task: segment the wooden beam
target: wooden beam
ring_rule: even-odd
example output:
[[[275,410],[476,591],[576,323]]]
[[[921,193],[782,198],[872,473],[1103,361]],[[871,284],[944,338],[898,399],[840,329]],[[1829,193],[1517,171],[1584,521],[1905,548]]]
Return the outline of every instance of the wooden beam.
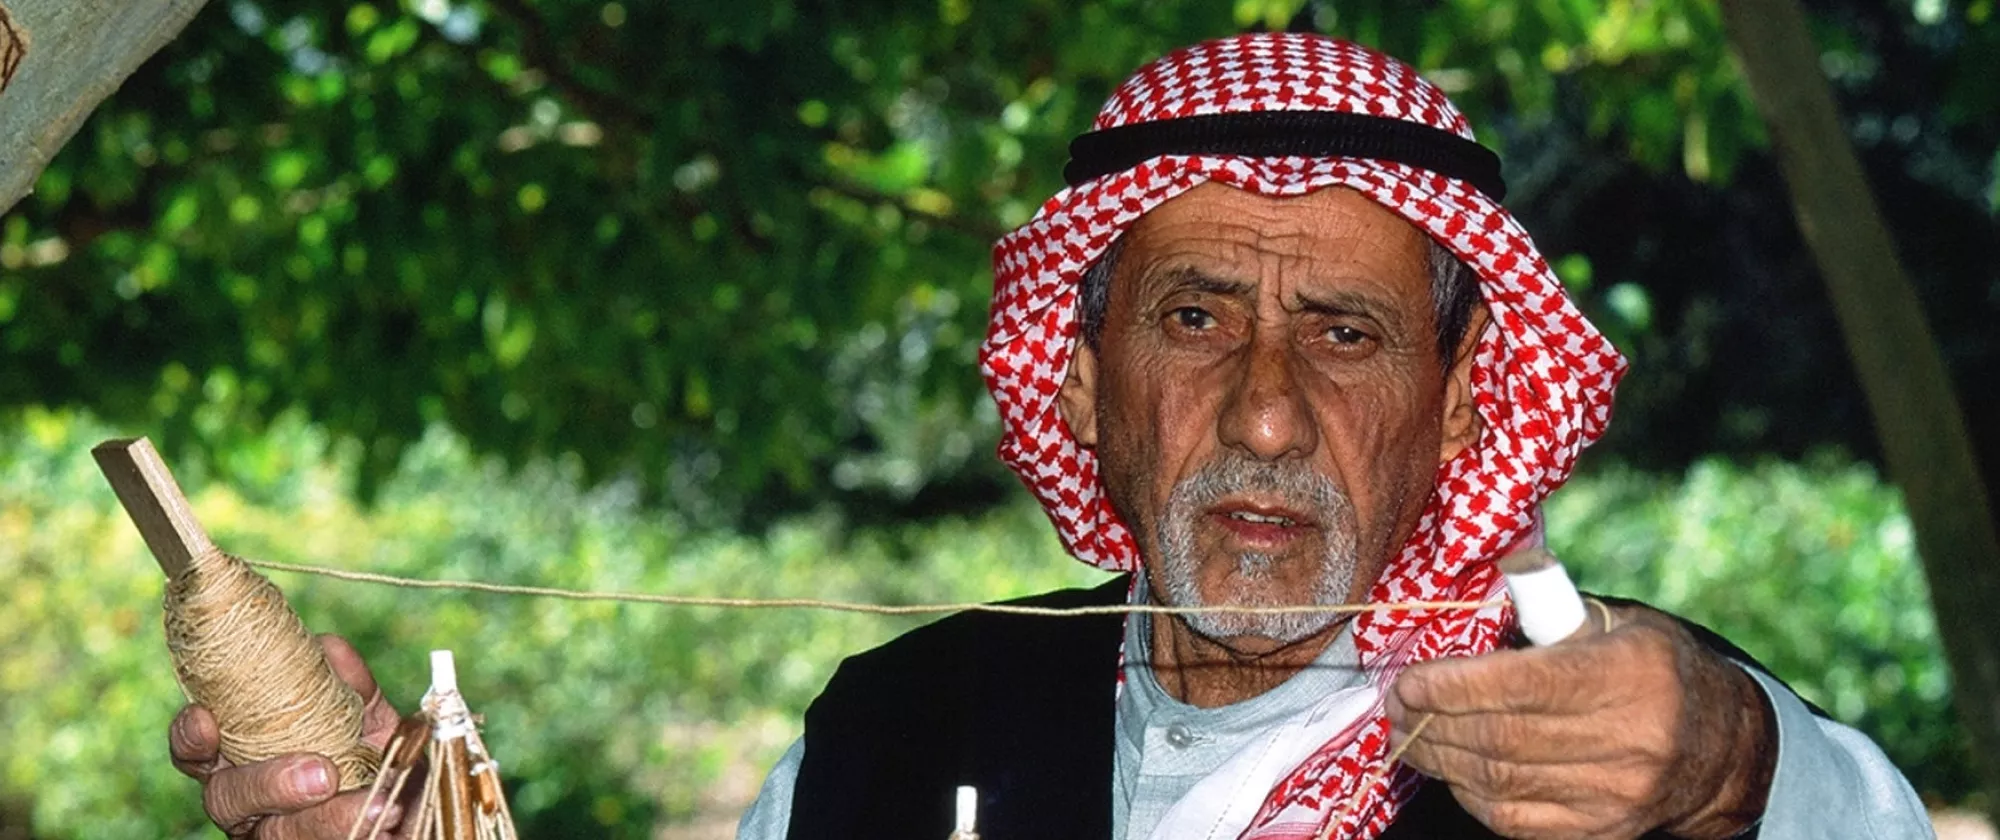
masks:
[[[0,89],[0,214],[31,190],[36,178],[92,111],[135,70],[181,30],[206,0],[0,0],[0,77],[7,77]]]
[[[147,438],[109,440],[94,448],[92,454],[163,571],[170,580],[180,577],[196,558],[216,551],[214,544],[195,516],[188,502],[170,471]]]

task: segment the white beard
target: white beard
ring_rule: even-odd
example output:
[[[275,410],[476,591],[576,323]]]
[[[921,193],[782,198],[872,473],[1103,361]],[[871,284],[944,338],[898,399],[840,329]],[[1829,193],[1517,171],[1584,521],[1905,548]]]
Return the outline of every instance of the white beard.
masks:
[[[1271,463],[1227,453],[1176,485],[1155,531],[1158,557],[1152,558],[1147,572],[1168,606],[1186,607],[1220,605],[1258,607],[1300,605],[1340,605],[1346,602],[1356,574],[1355,514],[1350,500],[1329,479],[1297,461]],[[1229,495],[1245,492],[1275,495],[1312,518],[1321,529],[1325,550],[1310,586],[1304,592],[1272,591],[1271,568],[1277,559],[1266,553],[1245,552],[1236,556],[1235,576],[1245,582],[1217,604],[1208,603],[1199,586],[1194,527],[1204,511]],[[1268,615],[1216,613],[1179,615],[1194,632],[1212,639],[1254,635],[1287,645],[1319,633],[1343,618],[1341,613],[1300,612]]]

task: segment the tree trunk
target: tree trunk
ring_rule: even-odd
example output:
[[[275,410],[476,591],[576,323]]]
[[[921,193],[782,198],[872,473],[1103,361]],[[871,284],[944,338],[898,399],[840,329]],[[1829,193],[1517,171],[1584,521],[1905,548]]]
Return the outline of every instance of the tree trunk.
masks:
[[[0,0],[0,214],[30,190],[37,176],[92,111],[142,63],[181,30],[205,0]]]
[[[1729,39],[1770,134],[1801,230],[1825,280],[1853,362],[1865,392],[1892,479],[1901,488],[1929,586],[1939,631],[1953,675],[1957,713],[1983,771],[1989,812],[2000,825],[2000,612],[2000,548],[1988,495],[1942,358],[1840,121],[1798,0],[1723,0],[1721,7]]]

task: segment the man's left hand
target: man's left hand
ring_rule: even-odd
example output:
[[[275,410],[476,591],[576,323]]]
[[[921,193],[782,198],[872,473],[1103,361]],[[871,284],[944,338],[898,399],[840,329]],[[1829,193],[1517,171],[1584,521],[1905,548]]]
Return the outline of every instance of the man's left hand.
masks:
[[[1401,757],[1418,770],[1447,783],[1467,811],[1500,835],[1517,838],[1635,837],[1658,827],[1679,838],[1728,838],[1749,827],[1762,812],[1775,761],[1775,728],[1760,689],[1739,667],[1705,648],[1672,618],[1648,608],[1613,608],[1610,632],[1594,626],[1559,645],[1419,663],[1402,672],[1387,700],[1393,742],[1401,744],[1427,715],[1432,717]]]

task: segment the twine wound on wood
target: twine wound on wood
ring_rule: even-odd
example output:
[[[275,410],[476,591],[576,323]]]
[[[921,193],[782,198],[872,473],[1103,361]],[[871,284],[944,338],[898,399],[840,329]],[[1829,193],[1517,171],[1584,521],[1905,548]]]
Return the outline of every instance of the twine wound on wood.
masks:
[[[93,455],[168,578],[164,603],[165,632],[176,676],[189,700],[208,708],[217,721],[222,756],[238,765],[298,752],[320,753],[335,761],[343,790],[367,784],[379,762],[379,752],[361,741],[364,701],[333,673],[319,645],[273,584],[240,560],[218,550],[196,520],[181,490],[149,441],[142,439],[110,441],[93,449]]]
[[[209,709],[219,723],[222,755],[239,764],[304,751],[325,754],[337,765],[343,790],[358,787],[372,779],[381,754],[361,741],[364,701],[333,673],[312,633],[286,603],[279,588],[238,559],[215,550],[195,560],[183,574],[167,582],[164,603],[166,641],[178,680],[189,699]]]

